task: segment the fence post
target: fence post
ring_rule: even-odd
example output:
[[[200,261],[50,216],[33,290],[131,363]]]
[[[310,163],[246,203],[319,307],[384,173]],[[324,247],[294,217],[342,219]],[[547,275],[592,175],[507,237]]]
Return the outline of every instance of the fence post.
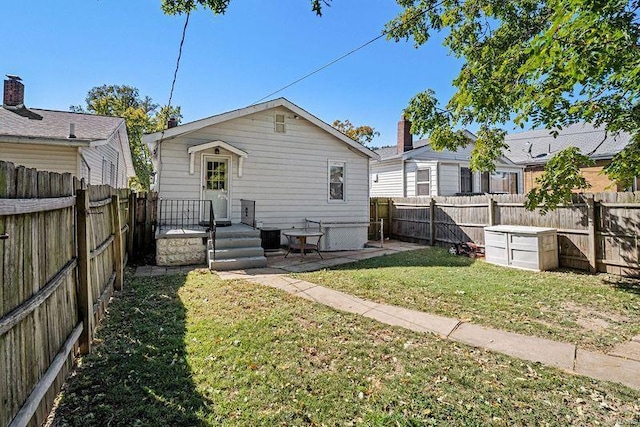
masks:
[[[114,285],[114,289],[118,290],[122,290],[123,282],[123,259],[121,223],[119,202],[120,202],[119,196],[117,194],[111,196],[112,222],[112,228],[114,237],[113,246],[114,249],[113,254],[113,267],[116,274]]]
[[[430,246],[434,246],[435,244],[436,230],[435,215],[436,203],[434,198],[432,197],[430,200],[430,221],[429,225],[430,227]]]
[[[93,334],[93,304],[91,286],[90,262],[89,219],[89,197],[88,190],[81,189],[76,191],[77,215],[78,263],[78,309],[83,325],[83,330],[79,340],[80,344],[80,353],[85,354],[90,353]]]
[[[589,268],[590,272],[595,273],[597,272],[596,254],[597,249],[596,234],[596,203],[592,194],[586,198],[588,225],[588,254]]]
[[[135,231],[136,227],[135,221],[136,217],[135,213],[136,205],[136,194],[134,191],[130,191],[129,198],[129,204],[128,219],[127,219],[129,227],[129,238],[127,241],[127,247],[128,259],[131,261],[133,259]]]
[[[488,202],[488,212],[489,226],[493,226],[496,225],[495,216],[495,209],[496,203],[494,199],[490,196],[489,195]]]

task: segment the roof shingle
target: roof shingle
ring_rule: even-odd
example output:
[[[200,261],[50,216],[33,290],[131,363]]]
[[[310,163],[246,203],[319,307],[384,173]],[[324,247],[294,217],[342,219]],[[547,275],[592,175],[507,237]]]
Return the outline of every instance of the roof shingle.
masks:
[[[41,120],[30,119],[0,106],[0,136],[6,136],[51,139],[68,139],[71,122],[75,125],[76,141],[88,141],[105,140],[109,138],[123,122],[124,118],[70,112],[36,109],[28,109],[43,118]]]
[[[515,163],[520,164],[545,164],[553,154],[573,146],[578,147],[583,155],[588,155],[594,159],[610,159],[630,143],[631,135],[625,132],[617,134],[607,133],[603,127],[595,127],[588,123],[577,123],[560,130],[558,135],[555,139],[549,129],[534,130],[506,135],[505,141],[509,147],[505,152],[505,156]]]

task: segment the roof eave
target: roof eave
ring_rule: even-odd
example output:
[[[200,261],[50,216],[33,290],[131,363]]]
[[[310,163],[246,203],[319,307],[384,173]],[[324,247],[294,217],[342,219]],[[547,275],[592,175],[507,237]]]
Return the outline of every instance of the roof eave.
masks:
[[[89,147],[96,140],[71,138],[48,138],[33,136],[4,135],[0,135],[0,143],[16,143],[40,145],[58,145],[74,147]]]
[[[146,135],[143,136],[143,142],[153,151],[160,140],[164,141],[195,132],[206,127],[277,107],[284,107],[290,110],[300,117],[305,119],[329,133],[360,153],[370,158],[375,159],[379,158],[378,154],[350,138],[315,116],[284,98],[277,98],[277,99],[239,109],[202,119],[172,128]]]

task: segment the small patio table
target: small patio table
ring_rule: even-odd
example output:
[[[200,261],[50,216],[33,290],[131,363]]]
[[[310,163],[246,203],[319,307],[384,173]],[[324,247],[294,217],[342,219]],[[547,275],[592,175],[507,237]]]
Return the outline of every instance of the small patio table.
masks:
[[[284,258],[286,258],[292,249],[300,249],[301,256],[305,256],[305,250],[315,250],[322,260],[323,258],[319,251],[320,240],[324,234],[323,232],[317,231],[299,229],[285,230],[281,233],[288,238],[289,242],[288,251]],[[318,240],[316,244],[307,243],[307,238],[311,237],[318,237]],[[294,239],[296,239],[298,243],[294,243]]]

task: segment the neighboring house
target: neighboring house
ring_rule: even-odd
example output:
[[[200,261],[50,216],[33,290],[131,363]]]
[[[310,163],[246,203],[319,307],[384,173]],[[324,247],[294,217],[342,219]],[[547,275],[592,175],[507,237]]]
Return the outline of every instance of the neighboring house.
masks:
[[[588,123],[579,123],[564,127],[555,138],[549,129],[534,130],[510,134],[504,138],[509,147],[505,154],[510,160],[517,164],[525,167],[524,177],[524,189],[526,193],[534,188],[536,178],[541,175],[545,164],[554,154],[571,146],[579,147],[582,153],[595,160],[595,166],[581,168],[584,177],[591,185],[590,192],[625,191],[619,186],[602,173],[602,168],[609,164],[614,155],[619,152],[631,142],[631,136],[625,132],[617,134],[607,133],[604,128],[597,128]]]
[[[347,224],[341,236],[325,237],[323,244],[325,250],[361,248],[366,243],[369,218],[369,160],[378,157],[375,153],[341,133],[326,123],[284,98],[281,98],[169,128],[164,131],[143,136],[150,150],[157,176],[154,186],[162,203],[184,200],[212,200],[216,224],[239,223],[245,213],[241,200],[255,202],[254,224],[259,227],[284,229],[305,227],[305,218],[328,224]],[[200,221],[206,220],[208,212],[200,212]],[[161,230],[163,221],[162,207],[159,220]]]
[[[3,105],[0,109],[0,160],[31,168],[60,173],[70,173],[79,178],[85,178],[90,185],[107,184],[119,188],[127,187],[129,179],[135,175],[125,123],[122,118],[28,108],[24,107],[24,86],[18,77],[10,76],[4,83]]]
[[[419,140],[414,143],[410,131],[411,123],[403,118],[398,124],[398,133],[397,146],[385,147],[375,150],[381,159],[371,161],[371,197],[447,196],[480,193],[523,193],[522,181],[523,167],[514,164],[503,156],[496,164],[496,172],[490,174],[471,171],[468,165],[476,136],[467,131],[467,136],[470,141],[469,145],[454,152],[448,150],[436,151],[430,145],[428,140]]]

